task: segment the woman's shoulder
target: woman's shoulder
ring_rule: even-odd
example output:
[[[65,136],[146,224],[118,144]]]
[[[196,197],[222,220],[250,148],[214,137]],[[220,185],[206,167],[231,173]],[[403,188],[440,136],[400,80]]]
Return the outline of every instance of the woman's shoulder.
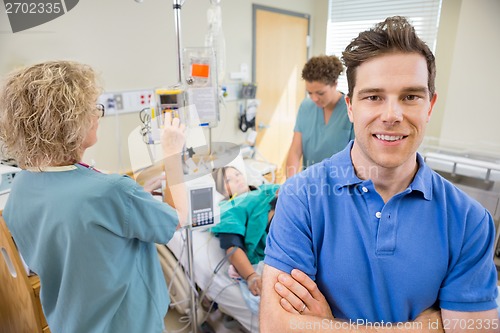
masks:
[[[258,189],[262,191],[275,191],[279,189],[280,185],[281,184],[268,183],[266,183],[259,186]]]
[[[97,190],[95,191],[114,193],[115,196],[121,193],[125,194],[126,193],[132,194],[137,188],[141,188],[141,186],[135,182],[132,178],[126,175],[113,173],[105,173],[94,170],[88,169],[81,169],[80,174],[84,177],[80,181],[88,184]]]
[[[322,115],[322,111],[311,99],[306,97],[301,103],[297,114],[297,118],[299,118],[301,122],[308,123],[314,123],[314,118],[315,120],[318,116]]]
[[[300,105],[300,109],[307,109],[316,108],[316,105],[309,97],[305,97],[307,98],[304,98]]]

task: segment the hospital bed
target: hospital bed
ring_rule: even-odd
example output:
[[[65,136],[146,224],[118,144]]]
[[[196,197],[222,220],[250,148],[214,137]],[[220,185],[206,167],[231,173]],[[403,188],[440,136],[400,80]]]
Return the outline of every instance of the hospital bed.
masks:
[[[225,251],[220,248],[218,239],[209,230],[195,230],[192,237],[194,258],[193,262],[195,287],[190,281],[184,269],[187,265],[187,255],[186,242],[183,233],[178,231],[166,246],[159,246],[159,255],[168,285],[173,307],[181,314],[190,314],[190,288],[196,287],[199,304],[198,319],[199,323],[204,322],[208,317],[211,310],[218,309],[224,314],[237,321],[241,327],[231,330],[237,332],[259,332],[258,316],[252,313],[243,298],[238,282],[228,277],[228,262],[225,256]],[[201,310],[200,302],[205,299],[205,310]]]

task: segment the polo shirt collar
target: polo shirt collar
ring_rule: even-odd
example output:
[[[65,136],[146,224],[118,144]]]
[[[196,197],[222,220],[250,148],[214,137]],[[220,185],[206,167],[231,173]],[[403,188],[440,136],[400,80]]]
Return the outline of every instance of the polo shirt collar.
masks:
[[[363,180],[356,176],[352,162],[351,154],[350,154],[354,141],[352,140],[343,150],[330,159],[330,172],[336,171],[333,169],[338,169],[337,171],[342,173],[340,177],[338,177],[338,185],[342,187],[354,185],[364,182]],[[422,156],[417,152],[417,162],[419,167],[415,176],[409,187],[410,191],[417,191],[421,192],[426,200],[432,200],[432,170],[426,165]]]
[[[431,200],[432,198],[433,173],[431,169],[424,161],[423,157],[417,152],[417,162],[419,166],[418,170],[412,182],[409,186],[410,190],[415,190],[421,192],[426,200]]]
[[[352,162],[351,155],[350,153],[353,146],[354,141],[352,139],[344,149],[330,159],[329,162],[330,173],[338,174],[337,181],[339,187],[343,187],[358,184],[364,182],[360,178],[356,176]]]

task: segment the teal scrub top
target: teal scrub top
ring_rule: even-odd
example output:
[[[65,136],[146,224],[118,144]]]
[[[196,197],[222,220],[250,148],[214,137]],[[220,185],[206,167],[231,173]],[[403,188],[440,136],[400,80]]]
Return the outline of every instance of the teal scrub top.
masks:
[[[343,96],[337,103],[331,116],[327,124],[325,124],[323,112],[322,108],[320,108],[309,98],[304,99],[300,106],[297,117],[294,132],[300,132],[302,136],[303,165],[304,169],[311,165],[321,161],[344,149],[349,142],[354,139],[354,134],[353,125],[348,118],[347,107]]]
[[[30,268],[39,275],[41,283],[40,299],[47,321],[52,332],[72,333],[109,332],[132,333],[142,332],[161,333],[164,327],[164,318],[170,302],[167,288],[154,243],[167,243],[172,237],[178,223],[177,214],[171,207],[155,199],[133,180],[124,176],[103,174],[76,164],[72,170],[59,172],[39,172],[21,171],[16,177],[8,200],[3,215],[20,251]]]
[[[264,258],[264,252],[267,235],[268,214],[271,208],[270,203],[275,197],[277,191],[280,185],[276,184],[264,184],[257,189],[238,196],[228,201],[224,201],[220,203],[221,213],[221,218],[220,223],[211,229],[216,235],[222,233],[231,233],[240,235],[244,237],[244,244],[246,249],[246,253],[251,263],[256,264]]]

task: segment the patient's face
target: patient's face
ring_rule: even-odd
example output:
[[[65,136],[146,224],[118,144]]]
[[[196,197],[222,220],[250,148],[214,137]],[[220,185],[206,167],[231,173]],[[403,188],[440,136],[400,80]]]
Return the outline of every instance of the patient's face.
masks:
[[[244,193],[249,191],[249,188],[245,178],[239,171],[231,167],[230,167],[225,170],[225,181],[227,191],[230,195],[234,195]]]

